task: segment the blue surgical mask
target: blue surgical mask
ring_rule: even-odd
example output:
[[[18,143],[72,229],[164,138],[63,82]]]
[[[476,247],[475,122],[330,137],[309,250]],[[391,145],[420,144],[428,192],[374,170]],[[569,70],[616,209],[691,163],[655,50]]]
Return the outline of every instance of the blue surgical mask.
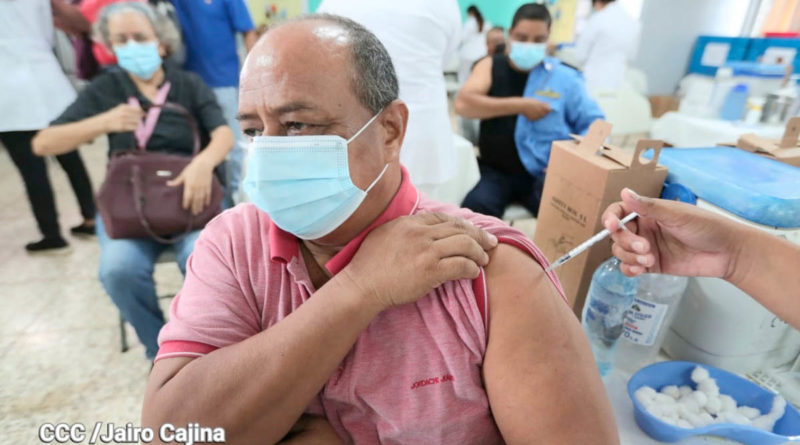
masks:
[[[278,227],[302,239],[312,240],[321,238],[332,232],[347,220],[358,208],[374,185],[381,179],[387,168],[388,163],[366,190],[361,190],[353,184],[350,174],[348,158],[348,144],[361,134],[378,116],[378,112],[348,140],[336,135],[296,136],[260,136],[253,139],[247,161],[247,173],[242,185],[250,200],[260,209],[266,212]]]
[[[532,69],[545,58],[546,50],[546,43],[535,43],[511,41],[511,48],[509,53],[509,57],[516,67],[527,72]]]
[[[154,42],[139,43],[131,40],[126,43],[127,44],[114,46],[114,52],[117,58],[119,66],[130,73],[144,80],[150,79],[162,63],[162,59],[158,51],[158,44]]]

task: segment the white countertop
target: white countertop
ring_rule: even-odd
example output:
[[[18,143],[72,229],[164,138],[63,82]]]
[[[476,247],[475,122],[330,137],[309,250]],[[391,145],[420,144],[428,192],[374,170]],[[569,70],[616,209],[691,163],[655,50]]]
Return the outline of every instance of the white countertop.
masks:
[[[678,148],[709,147],[724,143],[736,143],[740,136],[749,133],[754,133],[761,137],[778,139],[782,137],[784,130],[783,126],[755,124],[751,125],[741,122],[732,122],[719,119],[701,118],[677,112],[668,112],[658,119],[654,121],[651,130],[651,138],[662,140]]]

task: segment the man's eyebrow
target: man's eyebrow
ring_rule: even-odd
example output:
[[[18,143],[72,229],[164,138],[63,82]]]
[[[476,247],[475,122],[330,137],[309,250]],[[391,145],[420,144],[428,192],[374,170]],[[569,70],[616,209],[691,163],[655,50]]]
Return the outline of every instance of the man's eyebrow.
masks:
[[[298,101],[294,102],[291,102],[276,108],[274,112],[279,115],[285,114],[298,111],[303,111],[312,110],[316,108],[313,104],[307,102]]]
[[[236,116],[236,120],[240,121],[247,120],[255,120],[259,119],[259,115],[252,113],[238,113]]]
[[[291,102],[274,109],[274,114],[281,115],[298,111],[307,111],[317,109],[313,104],[306,102],[298,101],[296,102]],[[260,118],[257,114],[251,113],[238,113],[236,119],[240,121],[245,120],[257,120]]]

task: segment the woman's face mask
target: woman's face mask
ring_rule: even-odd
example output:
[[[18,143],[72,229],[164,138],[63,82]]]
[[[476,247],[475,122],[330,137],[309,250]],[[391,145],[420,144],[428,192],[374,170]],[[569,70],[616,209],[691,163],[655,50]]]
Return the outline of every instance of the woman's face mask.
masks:
[[[113,49],[118,61],[118,65],[128,72],[143,80],[149,80],[161,65],[162,61],[157,41],[139,42],[130,39],[126,43],[114,45]]]

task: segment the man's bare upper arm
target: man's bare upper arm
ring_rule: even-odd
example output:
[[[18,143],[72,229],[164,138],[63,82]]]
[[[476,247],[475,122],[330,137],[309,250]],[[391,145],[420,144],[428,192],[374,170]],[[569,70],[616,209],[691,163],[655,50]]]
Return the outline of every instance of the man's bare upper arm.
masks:
[[[469,105],[464,102],[466,96],[477,94],[478,95],[487,95],[491,86],[491,81],[492,57],[486,57],[477,62],[468,78],[462,86],[457,95],[455,101],[455,106],[457,114],[463,114],[465,110]]]
[[[488,94],[491,84],[492,78],[491,74],[492,66],[492,57],[485,57],[476,63],[470,75],[462,87],[461,91],[480,94]]]
[[[523,251],[507,245],[500,245],[493,251],[486,271],[489,302],[489,323],[488,342],[483,369],[485,386],[496,422],[507,444],[528,443],[534,438],[540,443],[615,443],[617,439],[614,418],[587,341],[575,316],[537,262]]]

